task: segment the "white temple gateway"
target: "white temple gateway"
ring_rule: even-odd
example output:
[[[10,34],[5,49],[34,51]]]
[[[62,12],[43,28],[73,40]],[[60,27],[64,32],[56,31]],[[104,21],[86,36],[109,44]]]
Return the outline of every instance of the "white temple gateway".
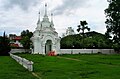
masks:
[[[51,14],[51,23],[49,20],[47,13],[47,4],[45,4],[45,14],[42,21],[40,21],[40,13],[39,11],[39,16],[37,24],[37,27],[33,34],[33,37],[31,39],[33,43],[33,54],[44,54],[44,55],[51,51],[55,51],[56,54],[59,54],[60,52],[60,37],[59,39],[58,34],[55,30],[53,22],[53,14]]]

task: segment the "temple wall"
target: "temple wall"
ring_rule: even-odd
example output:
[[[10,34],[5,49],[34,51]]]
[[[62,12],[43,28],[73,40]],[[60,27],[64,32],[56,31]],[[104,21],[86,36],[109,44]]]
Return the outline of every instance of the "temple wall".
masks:
[[[85,53],[89,54],[92,53],[96,53],[109,54],[113,54],[117,53],[113,50],[115,49],[60,49],[61,54],[81,54]]]

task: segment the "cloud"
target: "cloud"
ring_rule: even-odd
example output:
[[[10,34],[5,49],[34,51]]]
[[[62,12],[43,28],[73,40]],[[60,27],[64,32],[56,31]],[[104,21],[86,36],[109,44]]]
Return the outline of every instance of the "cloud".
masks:
[[[38,9],[37,11],[36,6],[35,8],[31,8],[31,11],[26,11],[28,12],[24,11],[17,6],[18,7],[12,7],[14,8],[7,10],[9,11],[0,11],[0,15],[1,13],[0,18],[1,18],[0,21],[0,31],[2,34],[2,31],[6,31],[7,34],[13,33],[20,34],[20,33],[22,30],[31,29],[32,26],[33,28],[32,29],[34,32],[34,28],[37,26],[35,26],[37,18],[37,13]]]
[[[1,32],[1,35],[5,30],[6,34],[16,33],[15,34],[19,35],[23,29],[21,29],[17,27],[12,26],[10,27],[2,27],[0,28]]]
[[[10,9],[16,6],[18,6],[22,9],[25,10],[29,10],[27,9],[31,6],[33,6],[37,5],[38,1],[41,1],[39,0],[4,0],[3,3],[4,3],[3,7],[6,9]]]
[[[85,1],[87,0],[63,0],[63,3],[62,4],[58,6],[54,9],[53,10],[55,14],[55,15],[64,14],[62,13],[66,12],[67,9],[67,13],[68,12],[75,9],[80,8],[84,6],[88,6],[86,5],[89,0]]]
[[[60,24],[55,28],[59,29],[58,31],[59,33],[59,31],[64,33],[66,28],[69,26],[74,28],[75,32],[77,28],[77,26],[79,23],[79,21],[84,20],[85,20],[89,23],[88,24],[92,31],[97,31],[101,33],[104,33],[106,31],[105,22],[104,24],[105,20],[104,10],[107,6],[106,1],[102,1],[101,3],[101,0],[94,0],[90,1],[88,0],[84,0],[83,2],[80,0],[77,2],[76,3],[76,4],[72,6],[72,4],[64,3],[66,7],[64,8],[59,9],[55,8],[58,11],[56,12],[60,11],[60,13],[57,13],[55,17],[59,17],[54,19],[56,19],[55,22],[56,24]],[[61,4],[61,8],[62,6],[64,4]],[[99,4],[100,3],[102,4]]]
[[[60,35],[66,31],[67,27],[73,27],[76,32],[76,30],[80,20],[86,20],[88,23],[92,31],[93,30],[103,33],[105,32],[105,25],[104,23],[105,19],[104,10],[107,6],[107,5],[106,1],[102,0],[82,0],[0,0],[0,20],[0,32],[2,35],[3,31],[6,31],[8,33],[13,33],[20,34],[21,31],[24,30],[28,29],[33,32],[34,31],[36,27],[36,23],[38,19],[38,12],[40,8],[41,14],[41,21],[44,15],[44,3],[48,3],[48,16],[52,11],[54,14],[54,19],[53,17],[54,23],[56,30],[59,34]],[[50,19],[50,16],[49,17]]]

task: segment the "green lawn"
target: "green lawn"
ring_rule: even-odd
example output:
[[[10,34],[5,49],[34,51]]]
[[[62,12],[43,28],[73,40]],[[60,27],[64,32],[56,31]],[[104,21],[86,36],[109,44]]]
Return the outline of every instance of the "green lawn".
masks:
[[[20,65],[14,60],[9,56],[0,56],[0,79],[38,79],[36,77],[32,75],[32,73],[27,70]]]
[[[19,55],[33,61],[34,63],[34,71],[37,75],[38,76],[42,79],[120,79],[120,55],[100,55],[102,54],[97,55],[93,54],[93,55],[63,55],[59,57],[58,56],[56,57],[45,56],[37,55],[25,54],[21,54],[23,55]]]

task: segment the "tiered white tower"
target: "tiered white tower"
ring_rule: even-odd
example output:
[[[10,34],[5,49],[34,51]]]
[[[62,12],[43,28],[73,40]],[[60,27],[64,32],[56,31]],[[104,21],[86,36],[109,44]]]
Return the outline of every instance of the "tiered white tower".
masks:
[[[68,29],[66,31],[66,36],[70,35],[74,35],[75,34],[74,29],[71,28],[73,27],[68,27]]]
[[[53,22],[53,14],[51,14],[51,23],[49,20],[47,13],[47,4],[45,4],[45,14],[42,21],[40,21],[40,13],[39,11],[39,16],[37,24],[37,27],[33,34],[33,37],[31,39],[33,43],[33,54],[44,54],[44,55],[48,53],[50,51],[55,51],[56,54],[59,54],[60,52],[60,37],[59,39],[58,34],[55,30]]]

